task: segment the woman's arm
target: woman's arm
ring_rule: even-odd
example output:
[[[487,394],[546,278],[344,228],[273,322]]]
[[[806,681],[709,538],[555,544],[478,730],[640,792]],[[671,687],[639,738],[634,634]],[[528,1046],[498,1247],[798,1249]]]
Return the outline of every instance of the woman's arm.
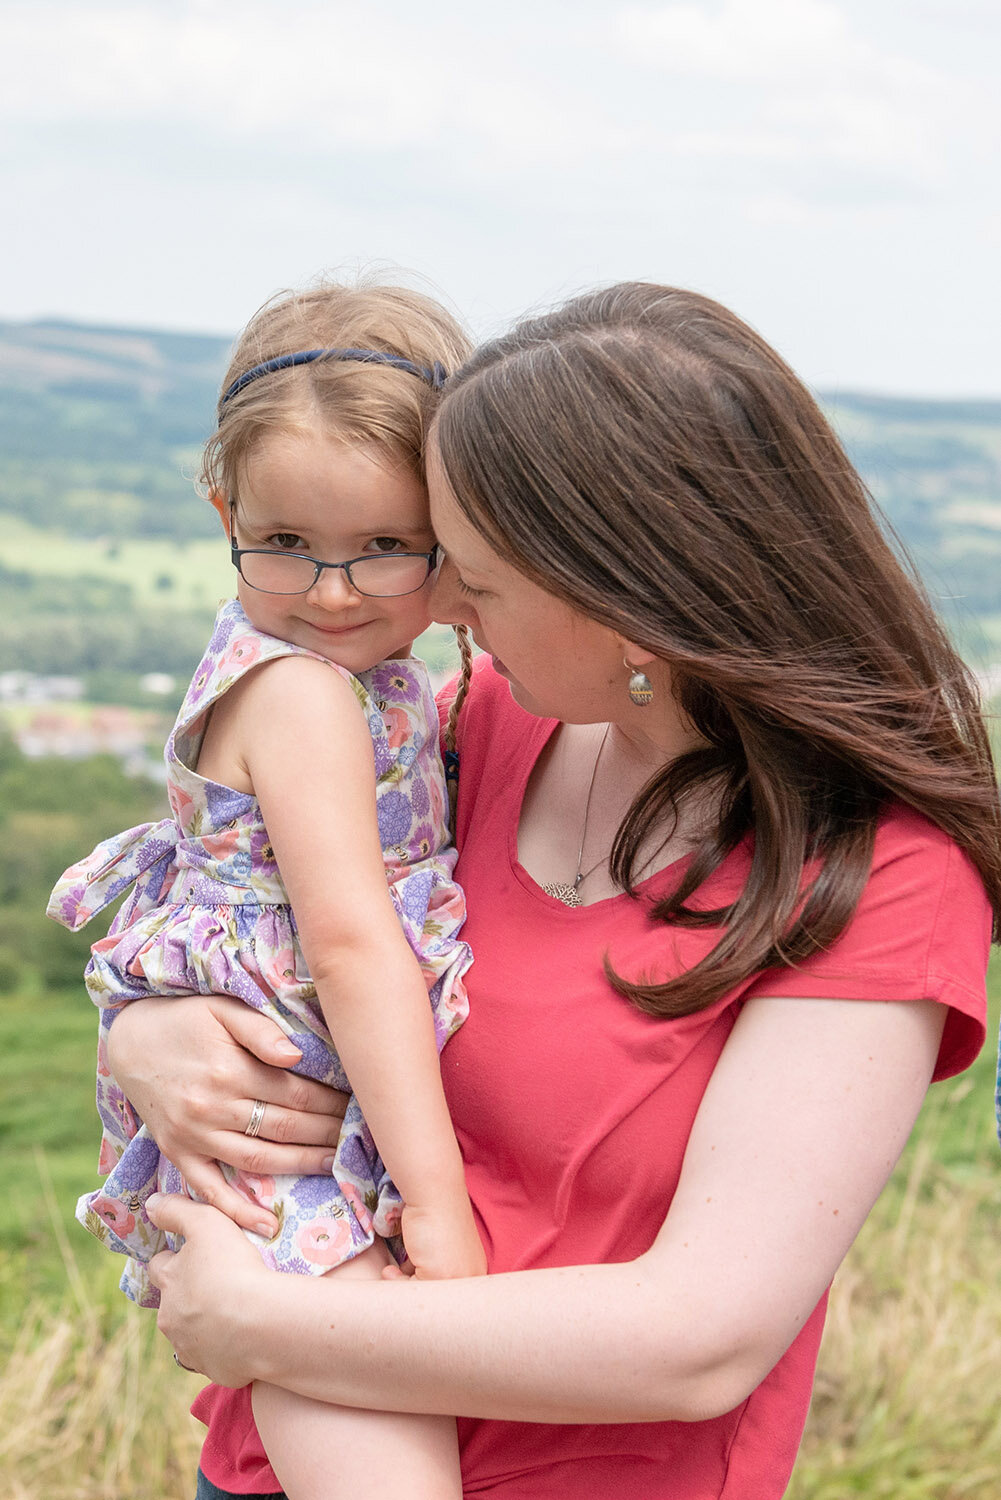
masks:
[[[246,677],[229,695],[228,733],[235,739],[262,811],[324,1018],[383,1160],[404,1201],[403,1236],[418,1276],[468,1276],[484,1272],[485,1262],[466,1191],[461,1158],[445,1102],[427,987],[389,892],[377,817],[373,748],[364,713],[349,682],[319,661],[295,656],[268,664]]]
[[[261,1378],[325,1401],[362,1407],[553,1422],[700,1420],[732,1409],[760,1383],[809,1317],[893,1168],[920,1107],[934,1066],[946,1011],[937,1004],[758,999],[744,1007],[712,1077],[689,1140],[681,1181],[663,1228],[649,1251],[632,1263],[523,1272],[468,1281],[339,1285],[335,1278],[271,1277],[218,1214],[180,1199],[159,1199],[152,1206],[156,1223],[186,1235],[181,1253],[157,1255],[150,1269],[163,1294],[159,1323],[185,1362],[230,1385]]]
[[[165,1153],[199,1195],[241,1225],[271,1235],[277,1222],[229,1186],[217,1164],[219,1160],[253,1174],[329,1172],[346,1104],[346,1096],[315,1081],[289,1072],[302,1056],[276,1024],[239,1001],[217,995],[134,1000],[119,1011],[106,1037],[112,1074]],[[267,1104],[259,1135],[253,1139],[244,1133],[256,1100]]]

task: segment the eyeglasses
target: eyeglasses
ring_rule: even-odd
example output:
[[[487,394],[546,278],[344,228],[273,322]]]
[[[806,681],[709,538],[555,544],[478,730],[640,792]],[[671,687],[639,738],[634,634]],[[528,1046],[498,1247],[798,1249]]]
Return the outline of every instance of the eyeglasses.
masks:
[[[343,571],[352,587],[360,594],[370,597],[400,597],[419,591],[438,566],[440,550],[437,544],[427,553],[402,552],[362,556],[338,563],[321,561],[307,555],[270,549],[241,549],[236,544],[234,519],[235,505],[230,503],[231,560],[246,584],[256,591],[280,595],[304,594],[315,586],[324,570]]]

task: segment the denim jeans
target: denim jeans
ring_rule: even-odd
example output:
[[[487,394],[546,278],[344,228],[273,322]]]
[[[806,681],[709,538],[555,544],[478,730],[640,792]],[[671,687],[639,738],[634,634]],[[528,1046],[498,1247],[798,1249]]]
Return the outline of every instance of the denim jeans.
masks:
[[[256,1493],[251,1495],[239,1495],[220,1489],[209,1480],[199,1468],[197,1479],[196,1500],[288,1500],[283,1492]]]

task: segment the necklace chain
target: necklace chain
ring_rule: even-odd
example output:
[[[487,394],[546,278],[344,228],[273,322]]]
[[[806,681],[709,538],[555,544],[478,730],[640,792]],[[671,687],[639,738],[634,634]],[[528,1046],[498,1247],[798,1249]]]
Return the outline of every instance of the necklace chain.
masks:
[[[579,893],[579,886],[605,862],[605,858],[600,859],[585,872],[581,869],[591,803],[600,759],[612,725],[607,724],[596,753],[586,796],[583,823],[575,874],[572,884],[560,882],[547,883],[542,886],[543,891],[569,907],[579,907],[583,905]]]

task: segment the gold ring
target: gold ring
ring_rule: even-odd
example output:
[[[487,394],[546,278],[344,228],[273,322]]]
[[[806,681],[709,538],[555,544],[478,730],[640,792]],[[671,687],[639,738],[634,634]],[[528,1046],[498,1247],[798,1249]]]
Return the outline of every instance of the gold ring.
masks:
[[[248,1123],[243,1134],[249,1137],[255,1137],[259,1134],[267,1105],[265,1101],[258,1099],[255,1103]]]

